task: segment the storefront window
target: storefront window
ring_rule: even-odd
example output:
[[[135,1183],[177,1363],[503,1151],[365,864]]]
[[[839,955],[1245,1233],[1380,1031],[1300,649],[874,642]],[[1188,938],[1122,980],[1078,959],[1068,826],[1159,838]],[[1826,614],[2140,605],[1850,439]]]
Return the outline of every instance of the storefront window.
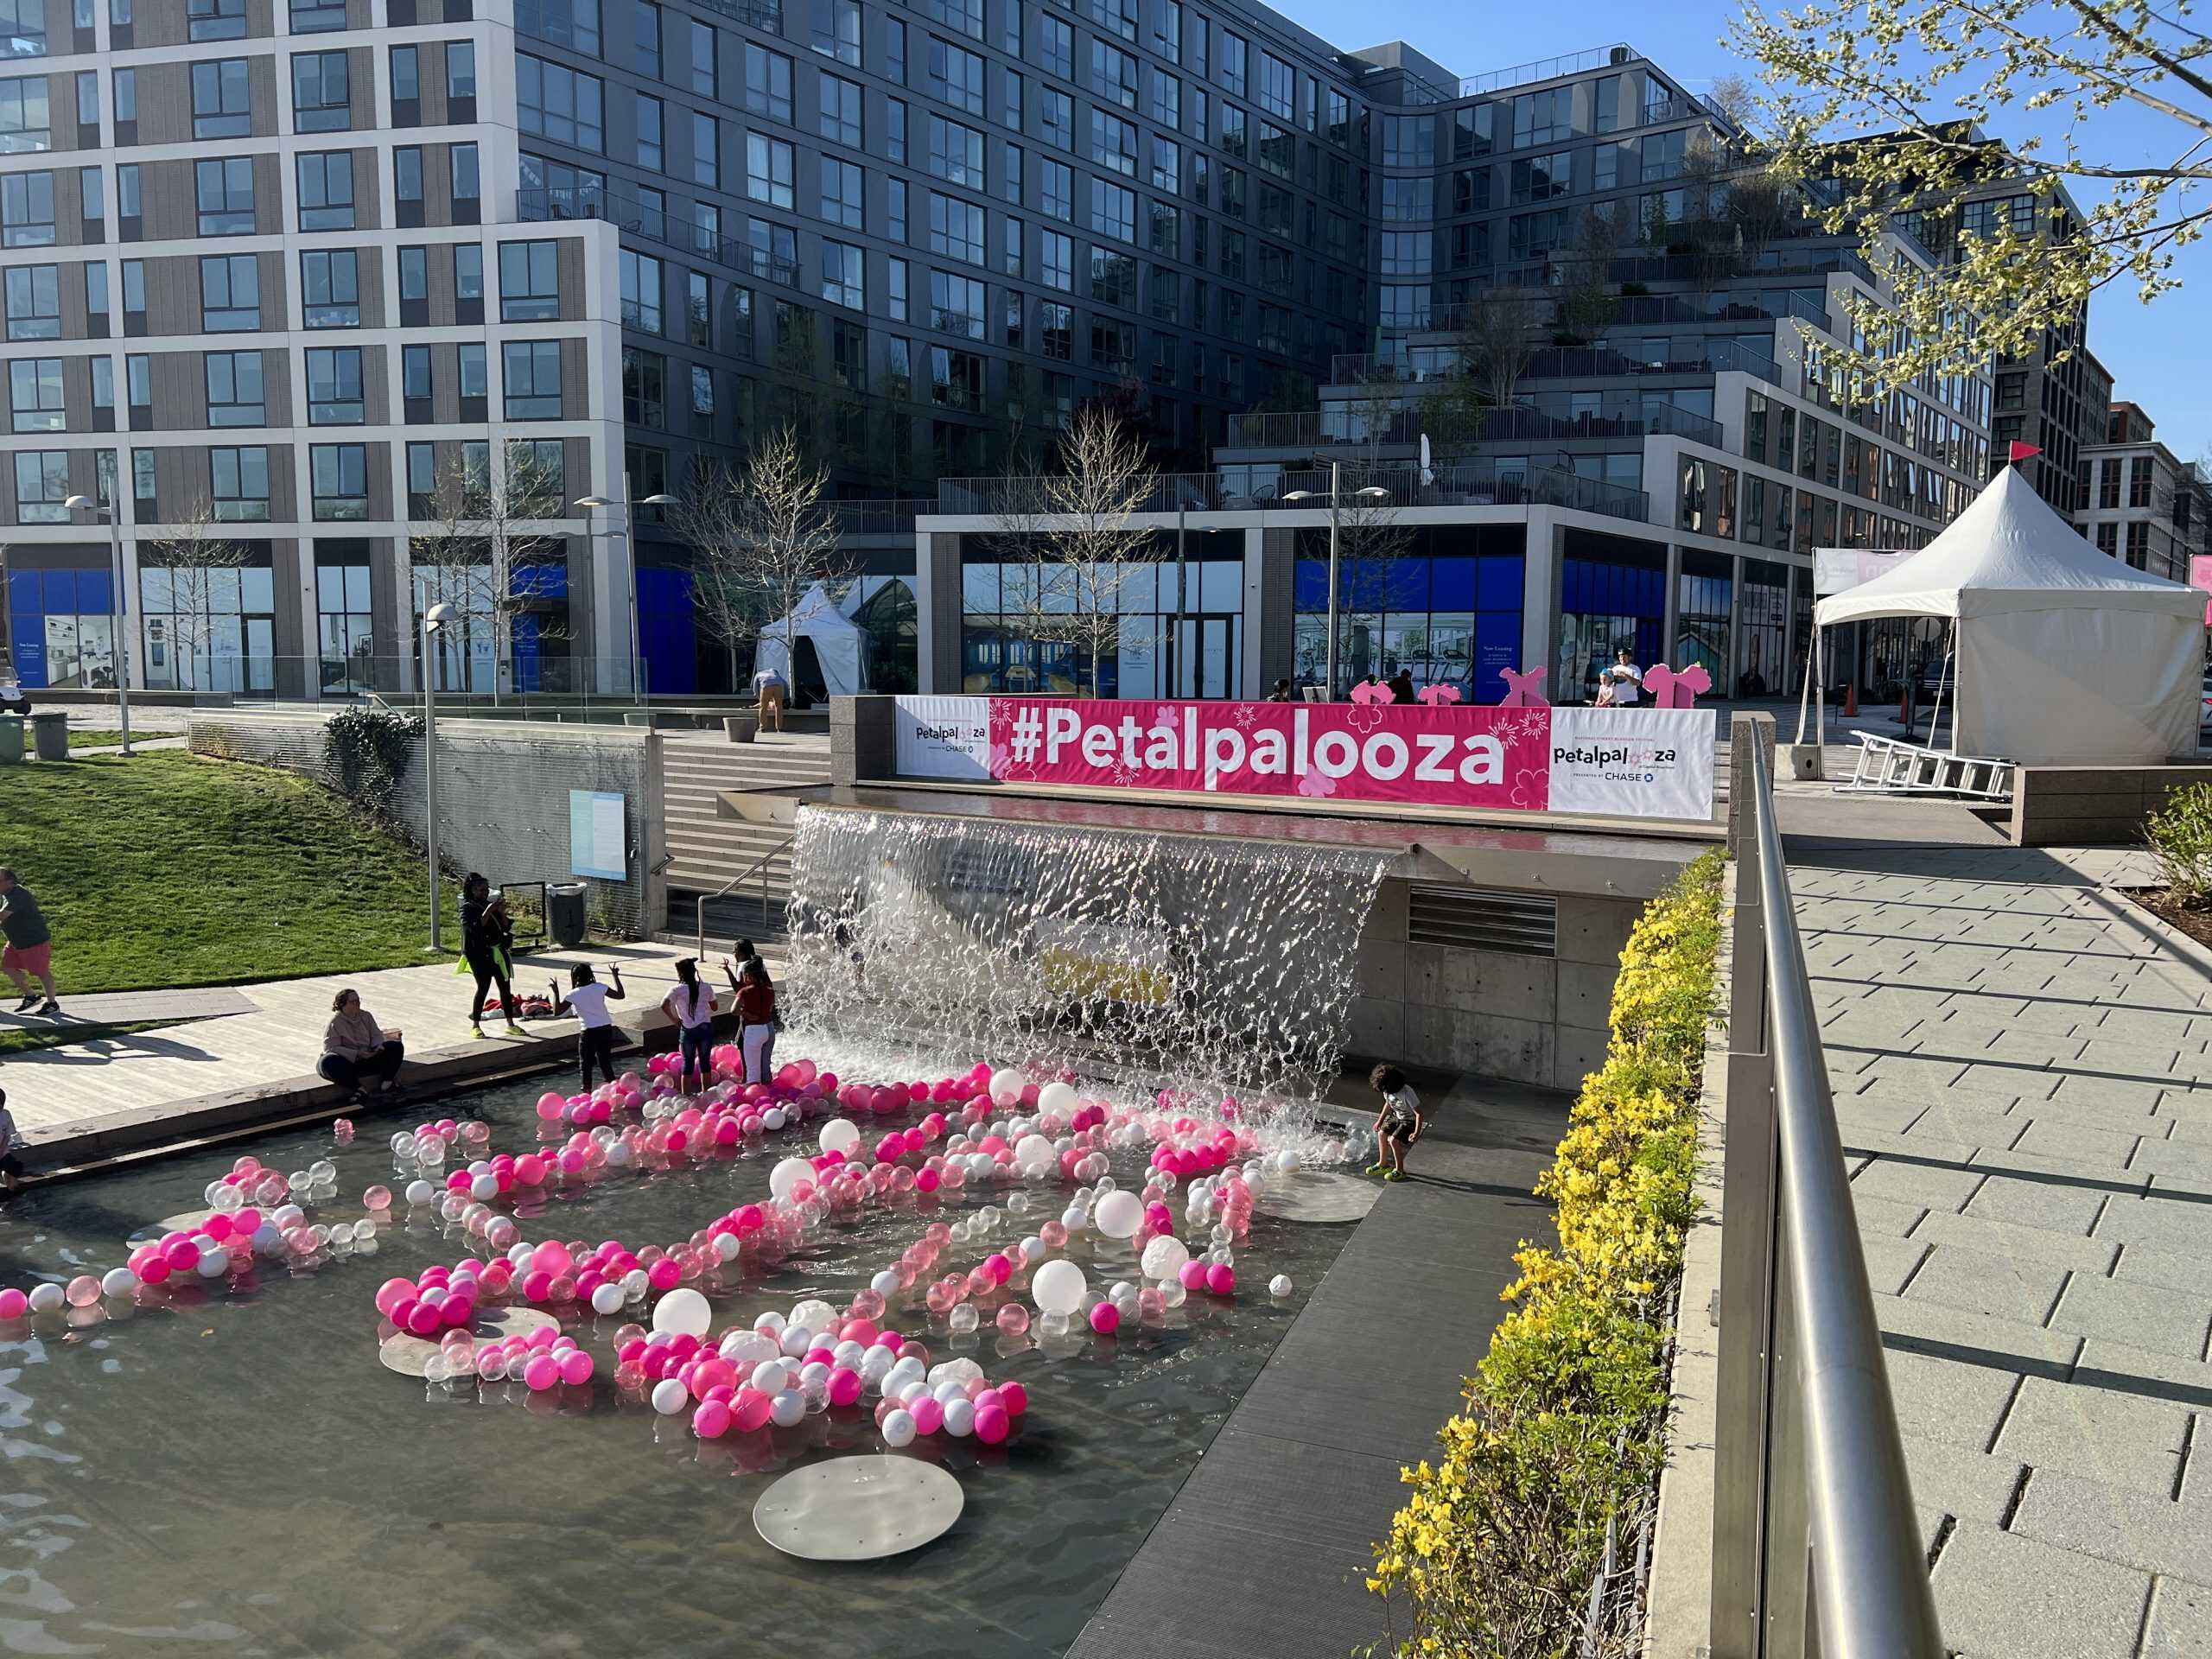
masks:
[[[251,563],[230,565],[184,563],[143,565],[139,574],[146,684],[152,688],[237,694],[272,692],[275,664],[273,576],[265,549],[242,552]]]
[[[327,696],[361,696],[372,689],[371,660],[373,650],[371,620],[370,571],[365,553],[359,557],[321,556],[316,569],[321,692]]]
[[[1405,669],[1417,685],[1450,684],[1469,702],[1497,704],[1507,691],[1501,670],[1521,667],[1524,563],[1518,527],[1463,528],[1413,531],[1395,557],[1339,558],[1337,687],[1339,696],[1370,674],[1386,679]],[[1328,587],[1327,531],[1301,530],[1294,581],[1294,680],[1300,685],[1321,685],[1326,677]]]
[[[1664,627],[1665,572],[1656,565],[1649,567],[1570,556],[1562,563],[1560,668],[1551,692],[1555,702],[1593,701],[1598,689],[1598,672],[1625,647],[1639,666],[1649,665],[1661,657]]]
[[[25,688],[111,687],[117,683],[111,576],[108,570],[16,569],[8,571],[10,659]]]

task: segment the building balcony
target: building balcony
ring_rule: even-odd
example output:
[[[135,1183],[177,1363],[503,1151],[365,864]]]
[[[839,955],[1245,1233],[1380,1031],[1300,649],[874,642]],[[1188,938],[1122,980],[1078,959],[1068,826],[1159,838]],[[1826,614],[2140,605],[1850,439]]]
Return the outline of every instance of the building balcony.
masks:
[[[1674,435],[1716,448],[1723,442],[1719,423],[1654,397],[1614,395],[1580,398],[1568,392],[1536,393],[1529,403],[1481,411],[1478,416],[1454,420],[1433,410],[1400,409],[1380,412],[1362,409],[1230,415],[1225,450],[1308,450],[1344,446],[1411,448],[1425,435],[1439,442],[1561,442],[1581,439]]]

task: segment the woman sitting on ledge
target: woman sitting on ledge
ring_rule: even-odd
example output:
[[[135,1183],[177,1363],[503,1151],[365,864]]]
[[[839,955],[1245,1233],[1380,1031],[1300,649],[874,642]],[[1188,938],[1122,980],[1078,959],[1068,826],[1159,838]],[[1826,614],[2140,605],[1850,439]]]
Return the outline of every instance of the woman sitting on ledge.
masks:
[[[327,1081],[351,1090],[357,1097],[367,1094],[372,1078],[378,1093],[392,1091],[404,1054],[400,1031],[380,1028],[376,1020],[362,1007],[357,992],[348,988],[339,992],[332,1003],[334,1014],[327,1027],[318,1071]]]

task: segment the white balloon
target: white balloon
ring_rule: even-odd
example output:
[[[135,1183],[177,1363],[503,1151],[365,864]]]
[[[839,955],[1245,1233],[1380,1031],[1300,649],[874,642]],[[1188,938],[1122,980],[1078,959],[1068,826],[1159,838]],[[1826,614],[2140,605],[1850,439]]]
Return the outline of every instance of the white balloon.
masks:
[[[740,1367],[752,1367],[777,1357],[780,1351],[775,1339],[759,1332],[741,1330],[729,1332],[720,1344],[719,1351],[721,1357]]]
[[[741,1242],[735,1234],[728,1232],[715,1235],[713,1241],[713,1248],[719,1261],[726,1262],[734,1259],[741,1253]]]
[[[783,1315],[772,1311],[764,1313],[757,1317],[753,1326],[754,1332],[767,1334],[772,1338],[779,1335],[786,1322]]]
[[[817,1143],[823,1153],[849,1154],[861,1140],[861,1133],[858,1127],[849,1120],[841,1117],[830,1120],[823,1125],[817,1135]]]
[[[412,1206],[431,1202],[436,1197],[436,1190],[429,1181],[418,1179],[408,1184],[404,1194],[405,1201]]]
[[[1190,1258],[1190,1251],[1181,1240],[1171,1235],[1163,1234],[1154,1238],[1146,1246],[1141,1259],[1142,1272],[1147,1278],[1160,1281],[1176,1277]]]
[[[881,1433],[886,1444],[893,1448],[904,1447],[912,1443],[917,1433],[917,1426],[912,1414],[902,1408],[887,1413],[881,1426]]]
[[[1268,1289],[1272,1296],[1280,1297],[1290,1295],[1294,1288],[1293,1281],[1287,1274],[1277,1274],[1269,1281]]]
[[[1088,1287],[1086,1276],[1076,1263],[1060,1258],[1046,1262],[1036,1269],[1031,1286],[1033,1298],[1040,1312],[1073,1313],[1081,1306]]]
[[[895,1271],[887,1268],[878,1272],[871,1278],[870,1287],[876,1294],[888,1299],[895,1295],[900,1288],[899,1275]]]
[[[974,1403],[963,1395],[944,1405],[944,1427],[948,1433],[956,1437],[965,1437],[973,1432],[976,1411]]]
[[[197,1264],[197,1270],[200,1277],[211,1279],[220,1276],[228,1271],[229,1257],[226,1250],[218,1248],[201,1253]]]
[[[113,1296],[131,1294],[139,1284],[138,1275],[126,1266],[111,1269],[102,1278],[101,1287],[105,1294]]]
[[[1057,1160],[1052,1142],[1044,1135],[1033,1133],[1023,1136],[1015,1143],[1014,1149],[1014,1162],[1025,1171],[1042,1173],[1048,1170]]]
[[[810,1331],[824,1331],[842,1319],[839,1310],[825,1300],[818,1299],[810,1299],[796,1304],[790,1316],[789,1324],[805,1326]]]
[[[620,1284],[613,1281],[607,1281],[595,1286],[592,1292],[590,1300],[594,1313],[604,1315],[610,1315],[619,1312],[626,1300]]]
[[[795,1190],[801,1185],[813,1185],[816,1173],[810,1163],[803,1159],[789,1158],[779,1161],[772,1170],[769,1181],[772,1195],[780,1200],[790,1200]]]
[[[1116,1190],[1104,1194],[1099,1198],[1094,1213],[1096,1224],[1102,1233],[1109,1238],[1126,1239],[1133,1237],[1143,1224],[1144,1205],[1137,1194],[1122,1190]]]
[[[771,1416],[775,1426],[789,1428],[802,1421],[805,1414],[806,1399],[805,1395],[797,1389],[787,1389],[775,1395],[772,1402]]]
[[[702,1338],[708,1332],[712,1323],[711,1307],[703,1294],[681,1286],[665,1293],[653,1308],[652,1328],[655,1331]],[[593,1302],[597,1307],[596,1292]]]
[[[880,1386],[891,1371],[894,1362],[889,1349],[880,1346],[874,1346],[868,1349],[863,1357],[860,1368],[864,1382],[871,1386]]]
[[[791,1325],[786,1326],[780,1338],[780,1351],[785,1357],[801,1359],[814,1345],[813,1333],[804,1325]]]
[[[43,1282],[32,1288],[28,1298],[29,1308],[34,1313],[51,1312],[60,1307],[66,1300],[62,1286],[49,1282]]]
[[[765,1130],[772,1132],[782,1130],[789,1121],[784,1109],[779,1107],[772,1107],[762,1115],[762,1126]]]
[[[1040,1113],[1052,1113],[1065,1120],[1078,1106],[1077,1091],[1070,1084],[1056,1080],[1045,1085],[1039,1091],[1038,1104]]]
[[[675,1377],[667,1377],[656,1383],[650,1396],[651,1404],[656,1412],[664,1415],[673,1415],[683,1411],[690,1402],[689,1393],[684,1384]]]
[[[754,1388],[772,1396],[779,1394],[786,1388],[792,1372],[779,1360],[772,1360],[756,1365],[749,1380]]]

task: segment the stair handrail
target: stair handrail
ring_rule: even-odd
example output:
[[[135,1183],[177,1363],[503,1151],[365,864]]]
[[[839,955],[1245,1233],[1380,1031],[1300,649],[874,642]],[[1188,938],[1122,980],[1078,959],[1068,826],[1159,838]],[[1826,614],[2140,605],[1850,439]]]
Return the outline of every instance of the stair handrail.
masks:
[[[696,955],[703,960],[705,950],[704,911],[709,902],[727,896],[757,871],[760,876],[760,899],[764,928],[767,913],[766,867],[775,858],[791,849],[796,839],[796,832],[761,855],[737,875],[733,877],[714,893],[699,895],[696,908]]]

